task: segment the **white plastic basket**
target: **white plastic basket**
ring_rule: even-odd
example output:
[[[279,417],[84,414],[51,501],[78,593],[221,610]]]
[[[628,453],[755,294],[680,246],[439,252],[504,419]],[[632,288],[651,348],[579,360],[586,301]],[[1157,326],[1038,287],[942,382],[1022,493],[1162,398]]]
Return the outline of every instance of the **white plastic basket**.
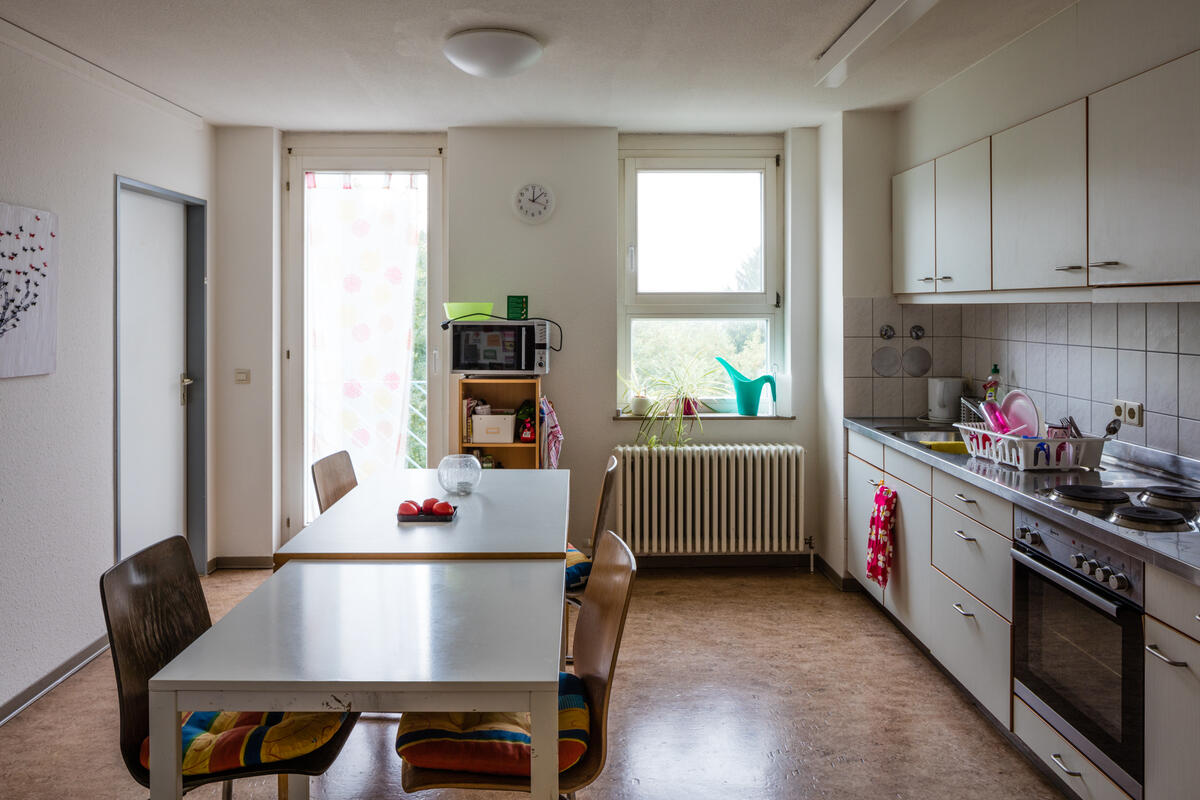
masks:
[[[1023,470],[1068,470],[1078,468],[1094,468],[1098,466],[1103,452],[1104,439],[1095,437],[1087,437],[1059,439],[1037,438],[1025,438],[1019,435],[999,434],[991,431],[986,423],[955,423],[971,456],[987,459]]]

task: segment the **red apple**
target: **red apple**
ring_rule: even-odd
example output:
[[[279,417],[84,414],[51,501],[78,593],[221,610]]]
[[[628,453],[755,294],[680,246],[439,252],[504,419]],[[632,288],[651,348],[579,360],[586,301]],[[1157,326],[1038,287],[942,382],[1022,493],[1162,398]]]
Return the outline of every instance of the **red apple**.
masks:
[[[451,504],[445,501],[438,501],[432,508],[433,513],[440,516],[449,516],[453,515],[455,509]]]
[[[438,498],[432,497],[426,499],[421,505],[421,511],[427,514],[434,513],[434,507],[440,502]]]
[[[418,514],[420,510],[419,506],[413,501],[404,501],[399,505],[398,514],[404,516],[412,516]]]

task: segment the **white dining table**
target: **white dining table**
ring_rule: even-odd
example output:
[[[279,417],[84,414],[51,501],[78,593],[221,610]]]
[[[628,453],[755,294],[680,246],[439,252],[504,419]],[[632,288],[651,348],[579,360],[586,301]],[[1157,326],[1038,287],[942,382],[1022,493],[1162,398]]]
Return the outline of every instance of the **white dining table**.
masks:
[[[291,560],[149,680],[151,800],[182,797],[180,711],[222,709],[264,711],[530,711],[532,725],[532,798],[554,800],[558,797],[557,696],[564,580],[562,561],[546,559],[507,560],[371,561]],[[305,776],[288,776],[289,798],[307,798],[308,782]]]
[[[478,487],[468,496],[450,496],[438,485],[436,469],[414,470],[397,469],[372,476],[340,499],[277,550],[273,559],[276,568],[293,559],[451,559],[455,558],[564,559],[566,549],[569,506],[569,472],[565,470],[484,470]],[[401,501],[411,499],[420,502],[429,497],[445,498],[458,507],[452,522],[398,522],[397,509]]]

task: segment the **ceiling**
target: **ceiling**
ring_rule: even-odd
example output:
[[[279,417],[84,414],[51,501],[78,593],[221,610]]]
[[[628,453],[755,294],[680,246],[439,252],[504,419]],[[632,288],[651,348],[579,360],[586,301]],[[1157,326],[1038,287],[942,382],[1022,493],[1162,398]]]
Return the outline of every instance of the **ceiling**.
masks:
[[[870,0],[353,0],[109,0],[0,0],[0,17],[217,124],[261,125],[294,131],[433,131],[455,126],[504,125],[611,125],[625,132],[763,133],[819,123],[837,110],[896,107],[929,90],[1071,4],[1073,0],[942,0],[883,52],[836,89],[816,88],[816,58],[870,5]],[[546,45],[542,59],[525,74],[501,80],[476,79],[458,71],[441,55],[441,42],[456,30],[482,26],[526,29]]]

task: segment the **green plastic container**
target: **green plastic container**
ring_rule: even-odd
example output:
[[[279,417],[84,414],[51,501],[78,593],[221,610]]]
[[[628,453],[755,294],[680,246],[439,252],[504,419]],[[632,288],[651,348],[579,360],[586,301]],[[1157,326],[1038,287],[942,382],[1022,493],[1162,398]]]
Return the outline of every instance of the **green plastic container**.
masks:
[[[488,315],[492,314],[494,304],[489,302],[485,303],[477,302],[448,302],[442,304],[448,320],[458,320],[462,318],[480,320],[488,319]]]

